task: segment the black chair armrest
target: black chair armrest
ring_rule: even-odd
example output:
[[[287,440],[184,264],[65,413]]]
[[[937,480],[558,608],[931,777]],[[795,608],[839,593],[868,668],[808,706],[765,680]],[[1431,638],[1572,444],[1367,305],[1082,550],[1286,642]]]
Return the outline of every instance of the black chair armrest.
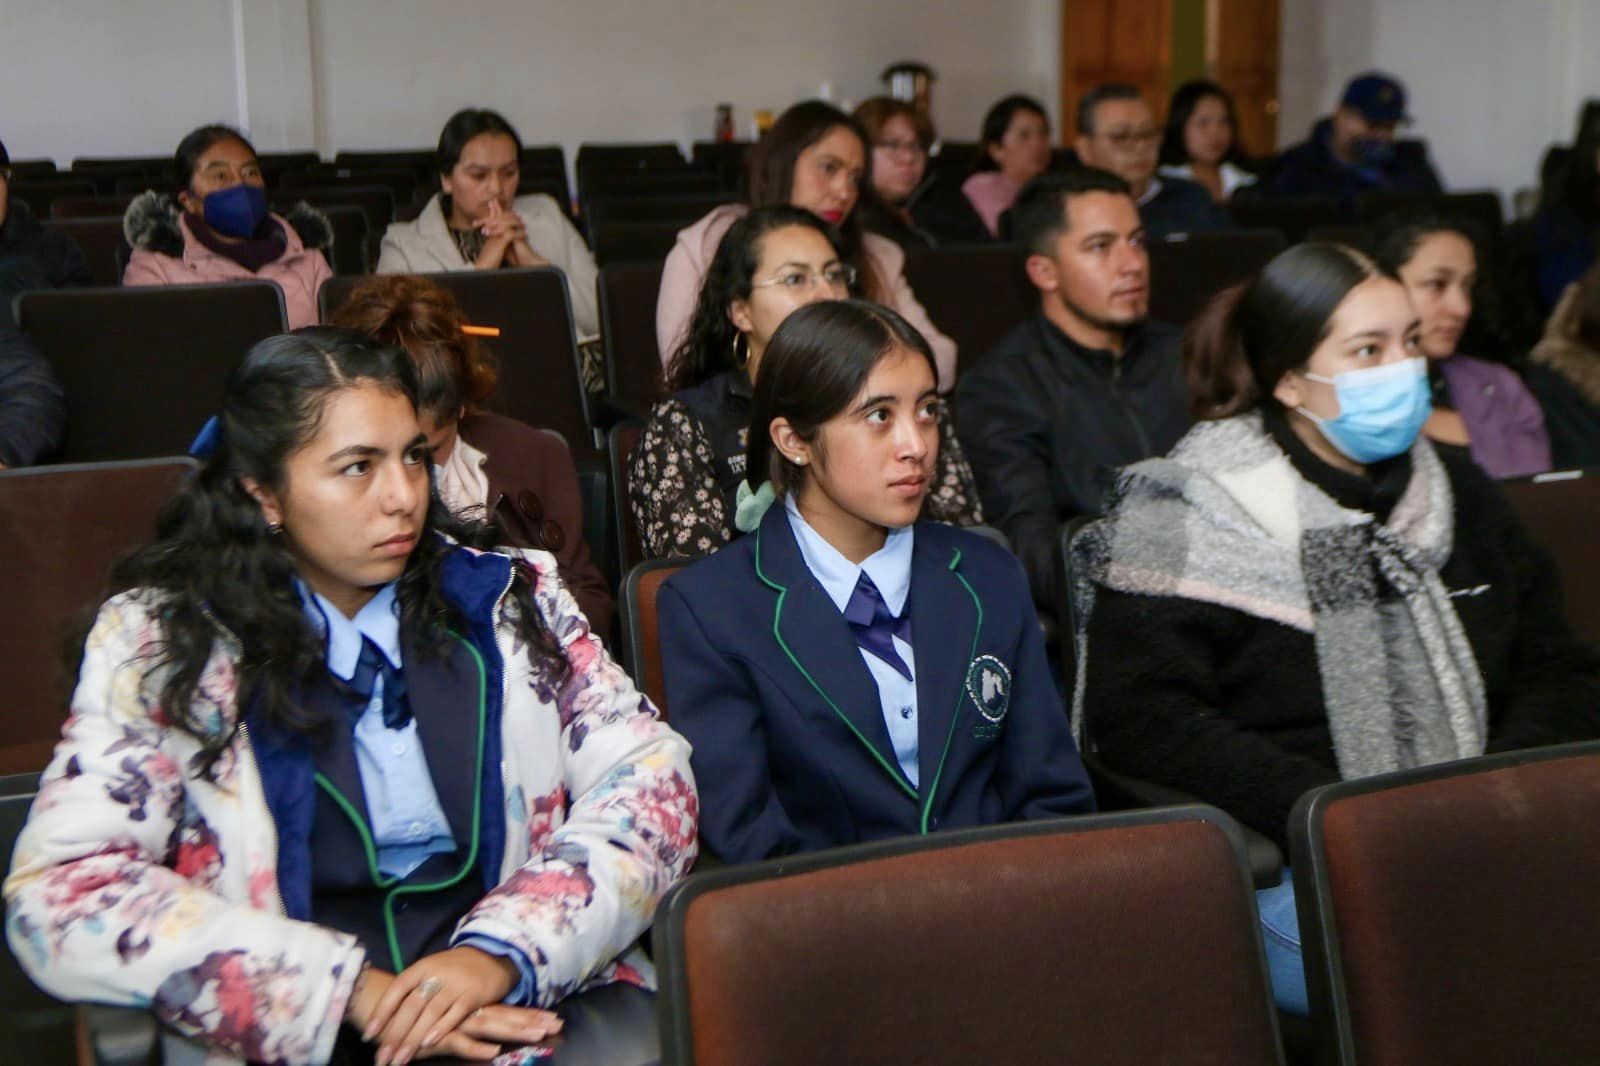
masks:
[[[1092,754],[1084,754],[1083,758],[1102,808],[1111,809],[1185,805],[1204,802],[1185,792],[1145,780],[1124,775],[1108,769],[1098,757]],[[1254,883],[1257,889],[1272,888],[1280,883],[1285,860],[1282,851],[1274,842],[1255,830],[1241,824]]]
[[[79,1066],[144,1066],[159,1061],[159,1024],[151,1013],[142,1009],[94,1004],[86,1004],[79,1007],[80,1026],[88,1033],[87,1049],[93,1063]]]

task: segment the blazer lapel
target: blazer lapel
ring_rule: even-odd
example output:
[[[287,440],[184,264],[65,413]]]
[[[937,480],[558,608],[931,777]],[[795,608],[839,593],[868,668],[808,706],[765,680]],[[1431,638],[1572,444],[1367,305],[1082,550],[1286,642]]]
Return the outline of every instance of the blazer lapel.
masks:
[[[470,654],[453,639],[447,641],[447,655],[430,654],[417,638],[402,631],[408,698],[417,726],[434,788],[458,845],[464,848],[471,837],[473,802],[479,783],[476,764],[479,726],[479,680],[477,668]]]
[[[843,616],[805,564],[781,501],[769,508],[756,533],[755,565],[759,578],[776,593],[773,605],[773,629],[780,646],[780,655],[789,660],[790,670],[778,670],[796,704],[840,717],[881,766],[914,799],[915,793],[896,763],[876,687]]]
[[[970,726],[968,710],[971,703],[966,691],[966,677],[973,657],[980,620],[979,608],[959,575],[959,550],[934,547],[930,538],[918,537],[914,545],[910,602],[917,691],[919,781],[925,798],[934,798],[948,751],[959,745],[963,721]]]

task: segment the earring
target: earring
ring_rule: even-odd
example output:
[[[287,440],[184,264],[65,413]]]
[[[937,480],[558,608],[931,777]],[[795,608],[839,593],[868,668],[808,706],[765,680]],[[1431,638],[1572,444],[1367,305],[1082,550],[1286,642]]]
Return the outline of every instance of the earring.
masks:
[[[747,365],[749,356],[748,349],[748,341],[744,333],[736,333],[732,343],[732,353],[734,365],[742,369]],[[741,342],[743,342],[744,347],[741,353]]]
[[[791,458],[786,456],[792,464],[799,466],[805,466],[808,460],[804,455],[800,455]]]
[[[266,527],[269,536],[278,536],[282,531],[283,527],[281,523],[268,521]]]

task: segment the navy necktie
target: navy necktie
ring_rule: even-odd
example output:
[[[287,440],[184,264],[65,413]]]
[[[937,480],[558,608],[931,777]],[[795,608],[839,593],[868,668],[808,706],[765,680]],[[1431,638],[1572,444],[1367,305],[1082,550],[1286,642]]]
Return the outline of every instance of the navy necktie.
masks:
[[[377,678],[382,676],[382,714],[385,727],[392,729],[403,728],[411,719],[404,677],[370,638],[362,636],[362,648],[353,677],[347,684],[352,693],[361,700],[356,714],[363,713],[371,700]]]
[[[891,666],[908,681],[913,680],[910,668],[895,648],[892,638],[897,636],[908,645],[912,643],[910,618],[908,612],[897,619],[890,611],[881,594],[864,569],[844,610],[844,616],[861,648]]]

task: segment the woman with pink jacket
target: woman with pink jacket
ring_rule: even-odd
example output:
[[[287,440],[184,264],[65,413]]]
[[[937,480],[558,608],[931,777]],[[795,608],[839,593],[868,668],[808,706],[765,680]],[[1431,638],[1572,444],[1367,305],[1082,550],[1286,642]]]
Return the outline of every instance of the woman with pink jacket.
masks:
[[[937,360],[940,392],[948,392],[955,383],[956,343],[936,328],[904,277],[905,252],[891,240],[864,231],[857,208],[861,190],[871,177],[867,138],[857,121],[823,101],[806,101],[785,110],[751,154],[748,203],[720,206],[678,234],[675,246],[665,261],[657,308],[657,339],[663,362],[682,345],[707,269],[725,232],[751,208],[786,204],[809,210],[833,228],[849,263],[855,267],[858,279],[853,293],[897,310],[928,340]]]
[[[261,167],[254,149],[239,131],[219,124],[196,128],[181,141],[174,156],[180,190],[175,199],[150,190],[134,200],[124,218],[124,233],[133,251],[123,276],[123,285],[170,285],[252,280],[271,280],[283,291],[289,329],[318,324],[317,293],[332,272],[322,250],[332,244],[332,230],[324,215],[301,203],[285,217],[269,212]]]

